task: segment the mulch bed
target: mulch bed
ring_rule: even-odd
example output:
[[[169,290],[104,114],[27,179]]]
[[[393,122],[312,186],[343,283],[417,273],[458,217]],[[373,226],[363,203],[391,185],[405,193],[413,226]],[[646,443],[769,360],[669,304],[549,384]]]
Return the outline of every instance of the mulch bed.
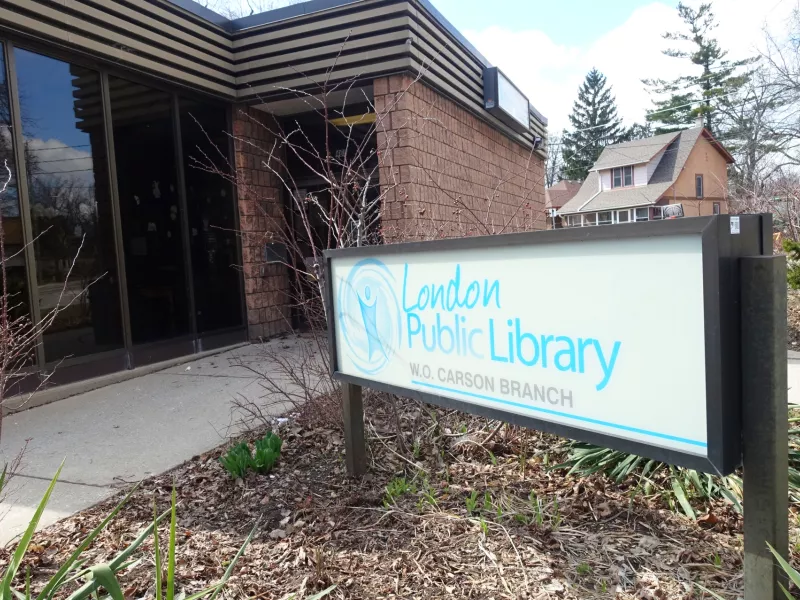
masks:
[[[381,397],[368,399],[370,473],[358,482],[347,477],[343,460],[342,433],[295,417],[280,428],[285,447],[274,472],[233,481],[217,462],[223,448],[196,457],[167,474],[147,479],[86,555],[94,561],[108,560],[152,520],[154,500],[160,511],[168,507],[173,484],[178,494],[178,586],[189,595],[218,580],[252,527],[259,522],[258,532],[238,564],[225,593],[227,597],[259,599],[283,598],[302,589],[303,596],[336,584],[329,598],[490,598],[569,599],[606,598],[633,599],[712,598],[698,584],[728,599],[743,595],[741,517],[725,502],[698,507],[698,523],[670,511],[662,494],[645,495],[635,481],[617,485],[600,476],[578,479],[550,469],[560,455],[561,439],[508,426],[497,429],[494,423],[410,402],[402,402],[399,409]],[[27,561],[36,588],[115,504],[109,501],[64,520],[37,534]],[[153,597],[153,546],[151,538],[137,555],[144,559],[122,576],[126,599]],[[0,571],[11,555],[0,549]],[[398,421],[406,435],[399,441],[396,435]]]

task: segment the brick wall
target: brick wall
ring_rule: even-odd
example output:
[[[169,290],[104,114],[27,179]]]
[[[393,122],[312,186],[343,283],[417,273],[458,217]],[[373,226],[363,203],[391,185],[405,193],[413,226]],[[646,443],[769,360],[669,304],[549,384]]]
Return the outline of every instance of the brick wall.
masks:
[[[385,238],[391,241],[413,238],[450,237],[545,228],[544,201],[544,162],[541,157],[515,142],[431,88],[404,75],[374,80],[374,99],[378,120],[378,144],[381,184],[386,196],[382,225]]]
[[[249,336],[252,341],[291,330],[288,268],[278,264],[264,265],[263,260],[263,244],[276,240],[283,223],[283,212],[281,184],[277,177],[265,166],[274,138],[264,125],[269,123],[269,115],[251,107],[234,107],[233,128],[239,214],[242,245],[243,272]]]

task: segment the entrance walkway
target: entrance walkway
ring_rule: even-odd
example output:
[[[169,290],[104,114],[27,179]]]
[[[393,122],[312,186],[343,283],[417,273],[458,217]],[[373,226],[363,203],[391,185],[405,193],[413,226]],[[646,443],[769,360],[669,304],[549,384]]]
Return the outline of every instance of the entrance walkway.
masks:
[[[66,459],[61,476],[41,523],[45,526],[105,499],[121,486],[167,470],[222,443],[236,431],[230,401],[237,395],[254,401],[265,394],[256,375],[243,366],[248,364],[260,369],[266,365],[261,345],[247,345],[108,386],[5,417],[0,448],[0,469],[29,439],[21,473],[10,485],[5,503],[0,505],[0,544],[4,544],[23,531],[62,460]],[[290,353],[297,343],[295,339],[270,341],[269,346]],[[282,407],[275,407],[275,413],[282,412]]]

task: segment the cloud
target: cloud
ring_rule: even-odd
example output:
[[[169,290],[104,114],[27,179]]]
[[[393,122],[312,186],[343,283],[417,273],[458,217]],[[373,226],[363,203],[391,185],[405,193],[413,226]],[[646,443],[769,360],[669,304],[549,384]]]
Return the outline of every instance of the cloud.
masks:
[[[662,49],[677,45],[662,38],[664,31],[681,31],[682,27],[675,8],[661,3],[653,3],[635,9],[624,23],[605,33],[592,44],[557,45],[543,30],[531,29],[517,31],[495,26],[479,30],[468,30],[463,33],[491,62],[501,68],[528,96],[532,104],[550,120],[549,129],[554,132],[568,126],[568,118],[579,87],[588,71],[594,66],[606,75],[616,97],[620,115],[627,124],[644,120],[644,113],[652,107],[651,98],[641,81],[645,78],[672,78],[686,72],[687,60],[663,56]],[[763,44],[765,25],[772,31],[781,31],[795,3],[791,0],[778,0],[756,3],[751,0],[718,0],[713,7],[719,26],[715,34],[722,48],[729,50],[729,58],[736,59],[754,55]]]

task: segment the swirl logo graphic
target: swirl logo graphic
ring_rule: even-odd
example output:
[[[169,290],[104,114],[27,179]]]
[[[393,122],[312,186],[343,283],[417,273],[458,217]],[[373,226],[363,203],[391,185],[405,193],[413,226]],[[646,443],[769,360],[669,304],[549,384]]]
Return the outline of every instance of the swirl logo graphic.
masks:
[[[354,265],[339,291],[339,312],[338,317],[343,338],[350,357],[358,370],[365,374],[371,375],[382,371],[390,361],[400,344],[401,328],[401,314],[399,304],[394,291],[394,277],[384,263],[373,258],[363,260]]]

